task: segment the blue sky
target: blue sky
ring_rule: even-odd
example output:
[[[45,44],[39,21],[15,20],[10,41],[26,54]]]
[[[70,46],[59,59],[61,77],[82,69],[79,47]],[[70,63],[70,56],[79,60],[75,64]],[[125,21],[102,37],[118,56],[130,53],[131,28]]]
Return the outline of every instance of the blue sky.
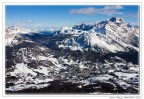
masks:
[[[112,17],[118,17],[123,18],[125,22],[130,23],[134,25],[138,25],[139,17],[139,6],[135,5],[67,5],[69,6],[65,5],[6,5],[6,11],[5,9],[6,19],[6,26],[9,27],[7,26],[17,25],[22,27],[34,29],[53,28],[60,28],[64,26],[71,26],[77,24],[83,23],[92,24],[101,21],[103,21]]]

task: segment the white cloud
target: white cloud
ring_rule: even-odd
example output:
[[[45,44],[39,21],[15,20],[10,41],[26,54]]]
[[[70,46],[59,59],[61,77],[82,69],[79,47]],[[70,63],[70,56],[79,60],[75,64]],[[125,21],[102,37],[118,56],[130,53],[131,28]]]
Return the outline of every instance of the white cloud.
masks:
[[[93,14],[98,10],[93,7],[89,7],[89,8],[76,9],[73,9],[69,12],[72,14]]]
[[[123,7],[118,5],[113,6],[115,5],[108,5],[110,6],[105,6],[102,8],[97,8],[91,7],[78,9],[74,9],[70,10],[70,14],[84,14],[93,15],[97,14],[106,15],[111,15],[122,14],[124,13],[117,10],[122,9],[123,9]]]
[[[28,20],[27,23],[32,23],[32,20]]]
[[[108,5],[103,8],[105,9],[123,9],[123,6],[119,5]]]
[[[122,12],[121,12],[111,9],[113,10],[109,10],[107,9],[105,10],[100,11],[96,14],[100,14],[104,15],[102,14],[106,15],[110,15],[108,16],[114,15],[118,15],[119,13],[119,15],[124,13]]]
[[[30,24],[34,22],[31,20],[25,20],[27,21],[23,21],[20,23],[28,24],[29,23]]]

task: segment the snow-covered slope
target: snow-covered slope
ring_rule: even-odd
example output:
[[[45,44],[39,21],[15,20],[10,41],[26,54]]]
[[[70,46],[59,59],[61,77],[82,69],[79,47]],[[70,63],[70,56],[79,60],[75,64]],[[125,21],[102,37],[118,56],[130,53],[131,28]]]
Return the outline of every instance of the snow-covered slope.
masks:
[[[21,38],[21,34],[28,34],[33,32],[35,32],[29,29],[22,28],[17,26],[12,26],[7,28],[6,27],[5,33],[6,31],[5,36],[6,40],[5,41],[7,42],[5,42],[7,46],[10,45],[8,46],[12,46],[12,45],[17,43],[18,42],[18,38]]]
[[[32,30],[20,27],[16,26],[10,26],[12,27],[8,27],[6,30],[6,32],[8,32],[10,34],[16,34],[21,33],[19,34],[31,33],[32,31]]]
[[[72,34],[74,35],[70,38],[67,38],[60,42],[58,42],[59,46],[65,48],[77,48],[74,50],[77,50],[85,48],[90,48],[93,50],[98,51],[102,50],[101,51],[105,50],[104,51],[116,52],[119,51],[126,51],[128,47],[129,48],[132,48],[136,50],[138,50],[138,46],[139,40],[138,42],[139,34],[139,29],[133,26],[134,27],[128,27],[126,23],[120,18],[112,17],[111,19],[104,21],[98,23],[93,25],[88,25],[84,24],[73,26],[75,27],[66,28],[62,28],[60,31],[60,33],[67,34]]]

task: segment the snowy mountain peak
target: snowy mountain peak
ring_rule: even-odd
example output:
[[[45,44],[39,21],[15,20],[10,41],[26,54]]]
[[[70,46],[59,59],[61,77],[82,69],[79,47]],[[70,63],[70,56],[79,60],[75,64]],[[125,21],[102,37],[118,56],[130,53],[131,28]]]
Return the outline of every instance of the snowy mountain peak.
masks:
[[[71,36],[68,38],[64,38],[56,44],[59,46],[63,46],[63,48],[67,48],[74,47],[79,50],[80,49],[91,49],[95,51],[109,51],[111,52],[124,51],[128,48],[126,47],[131,47],[137,50],[138,45],[139,41],[138,42],[139,35],[138,37],[139,31],[139,29],[137,28],[128,27],[125,23],[122,18],[112,17],[111,19],[104,21],[102,21],[96,24],[87,24],[83,23],[79,25],[76,25],[68,27],[64,27],[57,31],[53,31],[49,32],[52,34],[56,34],[60,36],[63,34],[65,35],[69,34]],[[9,35],[7,36],[6,36],[8,44],[12,44],[11,43],[16,37],[20,37],[19,33],[20,34],[26,34],[31,32],[31,30],[22,28],[15,26],[13,26],[6,29],[6,35]],[[45,33],[44,30],[42,33]],[[47,31],[46,33],[48,34]],[[38,32],[40,33],[42,32]],[[12,39],[9,39],[10,38]]]
[[[8,47],[8,45],[11,46],[15,44],[19,42],[18,41],[17,38],[21,38],[21,34],[27,34],[35,32],[29,29],[24,28],[14,25],[15,26],[11,26],[5,29],[6,34],[5,39],[6,37],[6,42],[5,42]]]
[[[62,27],[59,31],[60,34],[67,34],[71,32],[72,31],[72,27]]]
[[[115,52],[113,53],[120,51],[124,51],[128,49],[126,48],[132,48],[136,50],[138,50],[137,45],[138,47],[138,38],[139,38],[137,34],[139,34],[139,32],[138,28],[134,28],[128,27],[127,26],[123,20],[122,18],[112,17],[111,19],[104,21],[102,21],[98,23],[93,25],[89,25],[82,23],[83,24],[73,26],[71,30],[69,28],[65,28],[65,35],[66,33],[70,34],[75,35],[77,36],[72,36],[71,38],[67,38],[60,42],[59,44],[62,46],[65,46],[62,48],[74,48],[75,46],[75,50],[84,49],[91,49],[95,51],[106,51]],[[70,42],[73,42],[70,40],[73,40],[74,44]]]
[[[19,27],[16,25],[8,27],[8,29],[13,30],[17,30]]]
[[[73,29],[84,30],[82,31],[87,31],[93,28],[95,26],[83,23],[82,24],[73,26]]]
[[[32,32],[32,30],[24,28],[14,25],[15,26],[11,26],[7,28],[6,27],[6,32],[10,34],[14,34],[21,33],[19,34],[28,33]]]
[[[112,17],[109,21],[121,24],[121,23],[125,23],[124,22],[122,18]]]

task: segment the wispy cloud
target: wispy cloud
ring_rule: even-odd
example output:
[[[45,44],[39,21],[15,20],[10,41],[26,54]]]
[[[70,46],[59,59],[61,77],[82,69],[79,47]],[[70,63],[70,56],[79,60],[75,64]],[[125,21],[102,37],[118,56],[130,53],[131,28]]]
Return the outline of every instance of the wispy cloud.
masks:
[[[107,5],[103,8],[106,9],[123,9],[123,6],[119,5]]]
[[[70,10],[70,13],[73,14],[95,14],[97,11],[97,9],[93,7],[89,7],[89,8],[75,9]]]
[[[74,23],[78,25],[83,23],[88,24],[94,24],[99,22],[100,21],[93,20],[87,21],[89,20],[80,20],[82,21],[77,21]]]
[[[128,14],[128,17],[133,17],[134,18],[139,16],[136,14]]]
[[[28,21],[18,21],[17,24],[19,26],[27,28],[36,29],[47,29],[52,28],[50,29],[59,28],[61,27],[55,23],[40,23],[30,20],[26,20]]]
[[[27,20],[25,21],[21,21],[20,20],[19,25],[31,27],[35,27],[35,28],[39,27],[43,27],[44,25],[40,23],[35,22],[31,20]]]
[[[98,14],[105,15],[109,15],[109,16],[118,14],[122,14],[124,13],[117,10],[122,9],[123,9],[123,6],[117,5],[107,5],[109,6],[105,6],[102,8],[98,8],[92,7],[77,9],[72,9],[70,10],[70,14],[84,14],[93,15]]]
[[[28,23],[26,24],[30,23],[28,24],[35,23],[31,20],[27,20],[25,21],[21,21],[21,23]]]
[[[139,17],[139,12],[135,14],[131,13],[129,13],[128,12],[127,17],[135,18]]]
[[[32,23],[33,21],[32,20],[28,20],[27,23]]]
[[[31,20],[26,20],[22,21],[18,21],[17,24],[19,26],[27,28],[33,28],[31,29],[43,27],[43,24],[35,22]]]

